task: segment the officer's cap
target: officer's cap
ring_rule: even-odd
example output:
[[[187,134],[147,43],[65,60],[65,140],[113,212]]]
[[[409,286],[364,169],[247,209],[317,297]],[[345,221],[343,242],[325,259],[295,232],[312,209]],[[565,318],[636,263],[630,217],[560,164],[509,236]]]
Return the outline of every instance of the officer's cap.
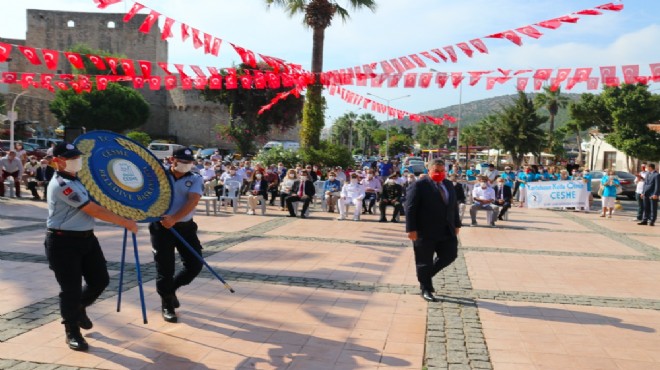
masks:
[[[188,161],[193,161],[194,159],[192,150],[189,148],[186,147],[178,149],[177,150],[173,152],[173,158]]]
[[[53,151],[53,155],[56,157],[71,158],[78,156],[82,154],[73,144],[64,142],[60,142],[60,143],[56,145]]]

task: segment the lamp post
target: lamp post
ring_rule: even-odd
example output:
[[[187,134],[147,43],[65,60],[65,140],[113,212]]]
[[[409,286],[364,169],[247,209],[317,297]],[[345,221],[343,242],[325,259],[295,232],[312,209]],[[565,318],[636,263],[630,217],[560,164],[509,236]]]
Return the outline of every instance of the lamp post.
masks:
[[[367,93],[367,95],[371,96],[378,99],[385,101],[387,109],[386,116],[386,151],[385,156],[389,156],[389,116],[390,118],[389,111],[389,106],[391,101],[393,101],[405,98],[410,97],[410,95],[406,95],[395,98],[389,99],[384,98],[371,93]]]
[[[28,92],[28,90],[24,90],[15,97],[12,103],[11,109],[9,113],[10,129],[10,150],[14,150],[14,134],[15,128],[14,130],[15,123],[17,116],[17,114],[15,110],[15,106],[18,99],[20,97]]]

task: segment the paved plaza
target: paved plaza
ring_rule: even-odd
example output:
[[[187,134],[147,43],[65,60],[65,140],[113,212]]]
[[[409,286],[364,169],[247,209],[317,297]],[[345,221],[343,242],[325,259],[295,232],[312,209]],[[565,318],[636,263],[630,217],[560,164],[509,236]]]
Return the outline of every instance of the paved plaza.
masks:
[[[201,204],[196,219],[207,262],[237,290],[233,295],[205,269],[191,285],[179,289],[179,324],[164,323],[160,315],[160,300],[155,290],[155,269],[146,225],[141,225],[137,238],[148,320],[143,324],[132,244],[128,248],[120,313],[116,310],[123,230],[98,222],[96,232],[108,261],[112,282],[99,301],[87,311],[95,327],[83,332],[91,348],[88,353],[72,351],[66,346],[58,309],[58,286],[46,263],[43,242],[47,208],[44,202],[0,198],[0,369],[306,369],[496,369],[660,369],[660,227],[637,226],[630,212],[615,213],[612,219],[568,211],[512,209],[509,221],[499,222],[496,228],[485,227],[485,214],[480,211],[479,226],[462,228],[458,260],[435,278],[439,303],[428,303],[420,298],[411,245],[405,236],[403,223],[378,223],[377,215],[365,215],[361,222],[335,220],[337,214],[327,214],[313,207],[310,219],[287,218],[280,210],[270,206],[265,216],[251,216],[223,211],[207,217]]]

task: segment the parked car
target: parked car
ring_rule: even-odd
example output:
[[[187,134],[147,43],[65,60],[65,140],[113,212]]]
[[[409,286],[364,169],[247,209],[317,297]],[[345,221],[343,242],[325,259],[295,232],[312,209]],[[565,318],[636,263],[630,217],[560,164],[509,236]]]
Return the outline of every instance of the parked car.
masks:
[[[299,142],[293,141],[269,141],[264,145],[262,149],[263,151],[267,151],[273,148],[277,147],[281,147],[285,150],[289,150],[296,151],[300,149],[300,145]]]
[[[183,145],[167,143],[153,142],[149,144],[148,149],[159,159],[163,159],[172,156],[174,151],[184,147]]]
[[[210,159],[210,157],[219,149],[215,148],[205,148],[197,150],[195,157],[197,159]]]
[[[403,171],[407,169],[411,174],[412,172],[415,176],[419,176],[421,174],[427,174],[428,172],[427,168],[422,160],[410,160],[407,165],[403,166],[401,166],[401,174],[403,174]]]
[[[53,143],[57,144],[63,141],[62,139],[52,138],[27,138],[24,143],[33,144],[37,146],[38,148],[42,149],[46,149],[50,148],[50,144]]]
[[[423,164],[423,159],[420,157],[408,156],[410,157],[404,157],[402,161],[402,166],[408,166],[410,161],[421,161]]]
[[[24,148],[28,156],[32,156],[33,155],[39,159],[40,159],[46,156],[46,150],[38,148],[35,144],[28,143],[22,142]],[[10,144],[10,140],[0,140],[0,156],[5,156],[9,150]]]
[[[634,175],[624,171],[615,171],[616,175],[619,179],[621,186],[617,191],[617,196],[622,195],[626,196],[630,199],[635,199],[636,184],[634,183],[635,177]],[[600,187],[602,178],[604,175],[603,171],[591,171],[592,178],[591,182],[592,186],[592,194],[597,197],[598,195],[598,191]]]

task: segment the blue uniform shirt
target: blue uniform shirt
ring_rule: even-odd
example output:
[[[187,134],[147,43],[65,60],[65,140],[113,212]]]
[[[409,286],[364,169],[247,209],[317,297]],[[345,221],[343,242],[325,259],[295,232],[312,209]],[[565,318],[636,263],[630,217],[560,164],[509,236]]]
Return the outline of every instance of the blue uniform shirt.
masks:
[[[90,199],[87,191],[79,180],[75,177],[70,176],[64,173],[58,172],[48,186],[48,208],[49,212],[47,222],[47,228],[60,230],[73,231],[86,231],[93,230],[95,222],[93,217],[82,211],[81,208],[89,203]]]
[[[505,185],[510,187],[513,188],[514,186],[514,181],[516,177],[515,173],[510,171],[511,172],[503,172],[501,175],[501,179],[502,177],[505,181]]]
[[[201,176],[190,172],[178,179],[175,178],[173,174],[169,171],[168,176],[171,176],[174,185],[173,188],[173,197],[172,204],[168,213],[171,215],[176,213],[188,202],[188,193],[196,193],[203,196],[203,180]],[[178,221],[181,222],[190,221],[193,217],[195,213],[195,208],[192,211],[181,219]]]
[[[341,185],[340,181],[335,179],[334,181],[326,180],[324,186],[324,191],[327,192],[339,192],[341,189]]]
[[[475,170],[468,169],[466,172],[466,180],[470,181],[474,181],[476,180],[476,176],[480,174],[480,171],[475,169]]]
[[[590,193],[592,190],[592,177],[591,173],[585,173],[584,172],[583,177],[586,182],[587,186],[587,189]]]

